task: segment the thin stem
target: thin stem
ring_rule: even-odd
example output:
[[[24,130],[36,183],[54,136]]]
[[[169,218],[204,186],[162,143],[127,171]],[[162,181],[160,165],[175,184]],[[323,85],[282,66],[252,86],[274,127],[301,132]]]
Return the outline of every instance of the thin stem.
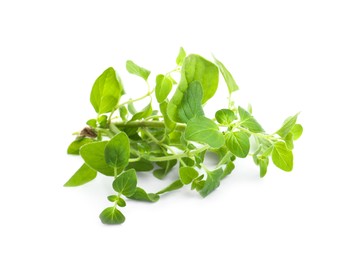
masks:
[[[165,128],[165,123],[162,121],[151,121],[142,120],[138,121],[133,121],[123,122],[119,122],[113,123],[118,127],[134,127],[153,128]],[[178,131],[184,131],[186,127],[186,125],[185,124],[177,123],[176,126],[175,130]]]
[[[190,157],[194,155],[202,152],[210,148],[210,146],[208,145],[206,145],[202,147],[193,151],[186,153],[175,154],[173,155],[160,157],[156,157],[150,156],[144,158],[150,161],[156,161],[154,162],[162,161],[166,161],[183,158],[186,157]]]

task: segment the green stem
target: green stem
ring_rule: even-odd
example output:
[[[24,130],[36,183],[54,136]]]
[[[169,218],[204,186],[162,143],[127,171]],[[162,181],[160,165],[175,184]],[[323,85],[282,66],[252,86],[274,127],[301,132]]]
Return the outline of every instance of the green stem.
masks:
[[[118,127],[135,127],[154,128],[164,128],[166,127],[164,122],[162,121],[151,121],[141,120],[140,121],[136,121],[120,122],[113,123]],[[176,126],[175,130],[178,131],[184,131],[186,127],[186,125],[185,124],[177,123]]]
[[[210,146],[208,145],[206,145],[202,147],[193,151],[187,153],[183,153],[171,155],[169,156],[156,157],[150,156],[144,158],[147,159],[147,160],[156,162],[161,161],[167,161],[176,159],[179,160],[180,158],[189,157],[194,156],[192,155],[198,154],[210,148]]]

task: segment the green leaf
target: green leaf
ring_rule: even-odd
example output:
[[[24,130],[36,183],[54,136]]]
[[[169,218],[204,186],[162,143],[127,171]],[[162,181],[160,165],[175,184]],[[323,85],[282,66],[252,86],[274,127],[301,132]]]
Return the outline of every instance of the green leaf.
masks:
[[[233,111],[229,109],[221,109],[216,112],[215,117],[218,123],[222,124],[223,125],[227,126],[233,122],[233,121],[237,119],[237,118]]]
[[[110,166],[106,163],[104,150],[108,142],[109,141],[103,141],[99,142],[94,142],[87,144],[83,145],[80,150],[80,154],[87,165],[98,172],[99,172],[108,176],[114,176],[114,168]],[[118,173],[122,171],[122,169],[118,169]]]
[[[292,135],[293,133],[293,138],[294,140],[298,140],[301,136],[303,132],[303,128],[302,125],[298,124],[295,124],[291,130]]]
[[[291,132],[287,134],[284,139],[286,146],[289,150],[293,150],[294,146],[293,139],[293,135]]]
[[[119,108],[119,113],[122,120],[123,121],[127,121],[127,117],[128,111],[126,107],[124,106],[123,106]]]
[[[233,162],[231,161],[229,161],[226,165],[226,167],[224,169],[222,178],[223,178],[232,173],[232,172],[235,168],[235,166]]]
[[[111,195],[106,198],[111,202],[116,202],[118,206],[123,207],[127,206],[126,205],[126,203],[124,199],[116,195]]]
[[[296,123],[299,113],[294,116],[289,117],[284,121],[283,126],[275,133],[281,136],[283,138],[285,138],[289,133],[292,129]]]
[[[225,137],[226,143],[227,148],[235,155],[240,158],[244,158],[248,155],[250,148],[249,136],[245,133],[242,131],[238,131],[240,132],[228,132]]]
[[[107,126],[108,117],[105,115],[101,115],[97,120],[99,125],[100,125],[101,128],[106,128]]]
[[[199,191],[204,188],[205,180],[203,180],[204,176],[204,174],[194,179],[191,185],[191,190],[197,189],[195,190]]]
[[[95,179],[97,175],[97,171],[94,170],[85,164],[83,164],[76,172],[64,185],[66,187],[73,187],[82,185],[89,182],[94,179]]]
[[[179,180],[176,180],[176,181],[170,184],[170,185],[165,188],[161,190],[156,193],[158,195],[172,191],[179,189],[183,187],[183,183]]]
[[[103,72],[96,80],[94,84],[91,92],[90,101],[94,108],[97,113],[100,114],[111,112],[118,104],[119,100],[121,96],[124,92],[123,87],[121,81],[115,71],[111,66]]]
[[[127,165],[126,170],[130,169],[132,168],[136,170],[134,171],[141,172],[146,172],[150,171],[154,169],[154,165],[149,161],[143,158],[139,159],[141,160],[135,162],[131,162]]]
[[[189,84],[194,81],[199,81],[202,87],[203,93],[202,104],[206,103],[215,93],[217,89],[218,85],[219,73],[218,69],[216,65],[198,55],[192,54],[185,58],[182,68],[181,77],[178,88],[176,90],[168,106],[168,114],[171,119],[176,122],[181,122],[178,116],[178,112],[177,111],[182,101],[184,94],[190,85]]]
[[[191,119],[198,116],[203,116],[204,114],[201,101],[203,96],[203,90],[199,82],[198,81],[194,81],[189,84],[189,88],[185,91],[183,98],[180,105],[177,110],[178,114],[178,118],[179,117],[181,122],[186,123]]]
[[[203,198],[207,196],[217,188],[218,188],[220,184],[220,180],[223,178],[224,174],[223,169],[221,168],[219,168],[213,171],[207,172],[207,178],[204,184],[204,187],[199,192]]]
[[[158,102],[159,103],[163,102],[168,96],[172,88],[172,82],[170,78],[160,74],[156,78],[156,83],[155,92],[156,98]]]
[[[113,182],[113,189],[117,192],[121,193],[126,196],[131,196],[135,193],[137,184],[137,179],[136,172],[134,169],[130,169],[120,174]]]
[[[244,109],[240,107],[238,107],[238,110],[240,118],[240,125],[255,133],[259,133],[264,132],[263,128],[261,126],[256,120],[249,112]]]
[[[133,61],[129,60],[126,63],[126,68],[129,73],[136,75],[142,78],[143,78],[146,82],[150,74],[150,71],[135,64]]]
[[[176,64],[179,66],[181,66],[182,65],[185,58],[186,57],[186,53],[184,49],[182,48],[184,47],[180,47],[178,56],[177,56],[176,60]]]
[[[137,187],[135,193],[133,195],[128,197],[130,199],[137,200],[141,201],[154,202],[158,201],[160,197],[159,196],[159,195],[152,193],[147,193],[146,191],[139,187]]]
[[[94,140],[89,138],[82,138],[74,141],[70,144],[67,150],[67,153],[70,154],[75,155],[79,155],[80,153],[80,148],[84,145],[89,143],[94,142]]]
[[[162,168],[161,169],[157,169],[153,171],[153,174],[156,178],[161,179],[165,178],[166,175],[170,172],[177,162],[177,160],[170,160],[168,161],[157,162],[157,165]]]
[[[238,90],[239,88],[230,72],[227,69],[223,64],[223,63],[218,60],[214,57],[215,62],[217,65],[220,71],[223,76],[228,88],[230,94],[233,92]]]
[[[110,225],[117,224],[122,224],[125,220],[125,218],[123,214],[115,207],[108,207],[102,211],[99,217],[101,220],[103,224],[112,224]]]
[[[182,183],[186,185],[191,183],[194,179],[198,177],[199,174],[198,173],[194,168],[190,167],[181,167],[179,170],[179,176]]]
[[[176,125],[176,123],[172,121],[169,117],[167,113],[167,110],[168,102],[166,101],[163,102],[159,104],[161,114],[163,115],[165,125],[166,129],[165,128],[166,133],[170,133],[171,132],[175,129]]]
[[[266,175],[269,162],[269,160],[266,156],[266,158],[263,158],[259,159],[260,175],[261,179],[262,178]]]
[[[283,170],[288,172],[292,170],[293,168],[293,155],[292,151],[287,148],[285,142],[281,141],[277,141],[274,145],[272,153],[272,160],[275,165],[279,168]]]
[[[104,151],[105,155],[105,160],[108,165],[115,168],[123,169],[127,166],[130,156],[130,144],[128,136],[123,132],[120,132],[111,139],[107,144]]]
[[[137,113],[133,115],[132,119],[129,121],[134,121],[142,119],[149,117],[152,113],[152,107],[150,102],[148,105],[139,112],[137,112]]]
[[[133,103],[129,103],[127,106],[128,110],[129,111],[131,115],[133,115],[137,113],[136,109]]]
[[[95,119],[91,119],[87,121],[86,124],[91,127],[94,128],[98,127],[97,126],[97,120]]]

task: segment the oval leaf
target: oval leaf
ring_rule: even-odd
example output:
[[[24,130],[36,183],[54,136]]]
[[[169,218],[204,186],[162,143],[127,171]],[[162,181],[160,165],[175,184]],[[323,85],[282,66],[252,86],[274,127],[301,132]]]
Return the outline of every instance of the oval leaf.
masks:
[[[288,172],[292,170],[293,168],[293,155],[292,151],[287,148],[285,143],[281,141],[275,143],[273,148],[272,155],[272,160],[275,165],[279,168],[283,170]]]
[[[203,89],[202,88],[200,82],[196,81],[195,81],[191,83],[190,84],[184,95],[180,105],[177,110],[178,114],[178,116],[181,122],[186,123],[191,119],[198,116],[203,116],[204,112],[202,106]]]
[[[158,201],[160,197],[159,196],[159,195],[152,193],[147,193],[146,191],[139,187],[137,187],[135,193],[133,195],[128,197],[130,199],[137,200],[141,201],[154,202]]]
[[[249,136],[245,133],[241,131],[239,132],[231,132],[227,133],[225,137],[226,139],[226,145],[229,150],[235,155],[238,157],[244,158],[248,155],[250,148]]]
[[[135,193],[137,184],[137,178],[135,169],[131,169],[126,171],[121,174],[114,180],[113,185],[113,189],[117,192],[121,193],[126,196],[131,196]]]
[[[92,142],[95,140],[88,138],[82,138],[77,140],[76,140],[71,143],[68,148],[67,151],[68,154],[77,155],[81,154],[80,153],[80,148],[84,145],[88,143]]]
[[[191,183],[194,179],[198,177],[199,174],[198,173],[194,168],[190,167],[181,167],[179,170],[179,176],[182,183],[186,185]]]
[[[125,220],[125,218],[123,214],[115,207],[108,207],[102,211],[99,217],[101,220],[103,224],[108,224],[112,225],[117,224],[122,224]]]
[[[136,75],[142,78],[146,81],[148,78],[150,74],[150,71],[146,69],[139,66],[132,61],[130,60],[129,59],[126,63],[126,68],[129,73]]]
[[[72,187],[79,186],[91,181],[91,180],[95,179],[97,175],[97,171],[94,170],[85,164],[83,164],[76,172],[64,185],[66,187]]]
[[[283,138],[285,138],[290,132],[295,125],[298,117],[299,113],[294,116],[288,117],[284,122],[282,126],[276,133],[282,137]]]
[[[240,125],[246,128],[252,132],[255,133],[259,133],[264,132],[263,128],[261,126],[256,120],[249,112],[244,109],[240,107],[238,107],[238,111],[240,118]]]
[[[217,122],[223,125],[227,126],[233,122],[233,121],[237,119],[237,118],[233,111],[229,109],[220,109],[222,110],[218,110],[215,115]]]
[[[207,172],[207,179],[206,179],[203,187],[199,192],[203,198],[204,197],[205,197],[215,190],[217,188],[218,188],[220,184],[220,180],[224,177],[224,172],[222,168],[219,168],[215,170],[210,172]]]
[[[183,47],[180,47],[178,56],[177,56],[176,60],[176,64],[179,66],[181,66],[182,65],[184,60],[186,56],[186,53]]]
[[[159,74],[156,78],[156,80],[155,95],[158,102],[158,103],[162,103],[168,96],[172,88],[172,81],[169,79],[171,78],[165,77],[166,76]]]
[[[293,138],[294,140],[298,140],[301,136],[303,132],[303,128],[302,125],[298,124],[295,124],[293,128],[291,130],[292,135],[293,133]]]
[[[120,132],[111,139],[107,144],[104,151],[105,160],[108,165],[112,167],[117,168],[123,169],[127,166],[130,156],[130,145],[128,136],[123,132]]]

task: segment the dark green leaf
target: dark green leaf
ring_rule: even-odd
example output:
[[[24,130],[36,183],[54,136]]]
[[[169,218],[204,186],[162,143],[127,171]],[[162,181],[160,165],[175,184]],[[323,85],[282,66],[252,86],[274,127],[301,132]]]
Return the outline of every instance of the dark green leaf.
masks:
[[[152,193],[147,193],[146,191],[139,187],[137,187],[135,193],[131,196],[127,197],[130,199],[142,201],[153,202],[155,202],[159,200],[159,195]]]
[[[249,136],[245,133],[242,131],[238,131],[240,132],[228,132],[225,137],[226,143],[227,148],[235,155],[238,157],[244,158],[248,155],[250,148]]]
[[[283,125],[276,133],[282,137],[283,138],[285,138],[289,133],[292,129],[296,123],[299,113],[294,116],[289,117],[284,121]]]
[[[109,207],[102,211],[99,217],[101,220],[103,224],[121,224],[125,221],[125,217],[124,216],[117,208],[113,207]]]
[[[66,153],[74,155],[79,155],[80,153],[80,148],[84,145],[88,143],[94,142],[94,140],[89,138],[81,138],[72,142],[69,146]]]
[[[186,166],[193,166],[195,165],[195,161],[193,159],[186,157],[184,157],[180,159]]]
[[[182,100],[177,110],[178,116],[181,122],[186,123],[191,119],[195,117],[201,116],[205,115],[203,110],[201,101],[203,96],[203,90],[199,82],[195,81],[190,83],[188,88],[185,92]]]
[[[97,113],[100,114],[111,112],[118,104],[119,100],[121,96],[124,92],[123,87],[121,81],[115,71],[111,66],[101,74],[96,80],[94,84],[91,92],[90,101],[94,108]]]
[[[104,153],[106,145],[107,145],[108,141],[102,141],[100,142],[93,142],[82,146],[80,150],[80,154],[88,166],[97,171],[108,176],[114,176],[114,168],[108,165],[105,160],[105,153]],[[122,169],[118,169],[118,173],[122,171]]]
[[[177,160],[171,160],[167,161],[157,162],[157,165],[161,167],[161,169],[157,169],[153,171],[153,174],[156,178],[161,179],[162,179],[170,172],[177,162]]]
[[[91,181],[92,180],[97,177],[97,171],[94,170],[85,164],[83,164],[76,172],[64,185],[66,187],[72,187],[79,186]]]
[[[238,110],[240,118],[240,125],[250,130],[251,132],[258,133],[264,132],[263,128],[261,126],[256,120],[249,112],[244,109],[240,107],[238,107]]]
[[[298,140],[302,134],[303,133],[303,129],[302,125],[298,124],[295,124],[293,128],[291,130],[292,135],[293,133],[293,138],[294,140]]]
[[[148,78],[150,74],[150,71],[135,64],[133,61],[129,60],[126,63],[126,68],[129,73],[136,75],[142,78],[146,81]]]
[[[128,136],[123,132],[120,132],[111,139],[106,146],[104,151],[105,155],[105,160],[108,165],[112,167],[117,168],[123,169],[127,166],[130,156],[130,144]]]
[[[138,172],[147,172],[153,170],[154,167],[152,163],[149,161],[143,158],[139,159],[141,160],[135,162],[131,162],[127,165],[126,170],[133,168],[134,169]]]
[[[237,119],[237,118],[233,111],[228,109],[221,109],[216,112],[215,117],[218,123],[222,124],[223,125],[227,126],[233,122],[233,121]]]
[[[224,176],[224,172],[222,168],[219,168],[213,171],[207,172],[207,178],[202,189],[198,192],[200,193],[202,197],[205,197],[215,190],[215,189],[219,187],[220,183],[220,181],[223,177]]]
[[[176,181],[170,184],[170,185],[156,193],[158,195],[172,191],[179,189],[183,187],[183,183],[179,180],[176,180]]]
[[[111,202],[116,202],[117,201],[119,197],[116,195],[111,195],[106,198]]]
[[[207,144],[213,148],[218,148],[224,145],[224,136],[219,130],[218,126],[211,120],[205,117],[195,117],[188,122],[185,132],[185,136],[186,140],[198,142]]]
[[[219,68],[220,71],[224,78],[228,88],[229,92],[230,93],[231,93],[238,90],[239,88],[230,72],[227,69],[223,64],[223,63],[218,60],[214,57],[215,62]]]
[[[198,177],[199,174],[198,173],[194,168],[190,167],[181,167],[179,170],[179,176],[182,183],[186,185],[191,183],[194,179]]]
[[[114,181],[112,185],[113,185],[113,189],[117,192],[121,193],[126,196],[131,196],[135,193],[137,184],[137,179],[136,172],[134,169],[130,169],[120,174]]]
[[[172,88],[172,82],[170,78],[160,74],[156,78],[156,80],[155,95],[158,102],[159,103],[163,102],[168,96]]]
[[[106,198],[111,202],[116,202],[118,206],[123,207],[127,206],[126,205],[126,203],[124,199],[116,195],[111,195]]]
[[[279,168],[283,170],[288,172],[292,170],[293,168],[293,155],[292,151],[287,148],[286,145],[283,141],[279,141],[274,144],[274,145],[272,153],[272,160],[275,165]]]
[[[181,66],[182,65],[185,58],[186,57],[186,53],[184,49],[182,48],[184,47],[180,47],[178,56],[177,56],[176,60],[176,64],[179,66]]]

